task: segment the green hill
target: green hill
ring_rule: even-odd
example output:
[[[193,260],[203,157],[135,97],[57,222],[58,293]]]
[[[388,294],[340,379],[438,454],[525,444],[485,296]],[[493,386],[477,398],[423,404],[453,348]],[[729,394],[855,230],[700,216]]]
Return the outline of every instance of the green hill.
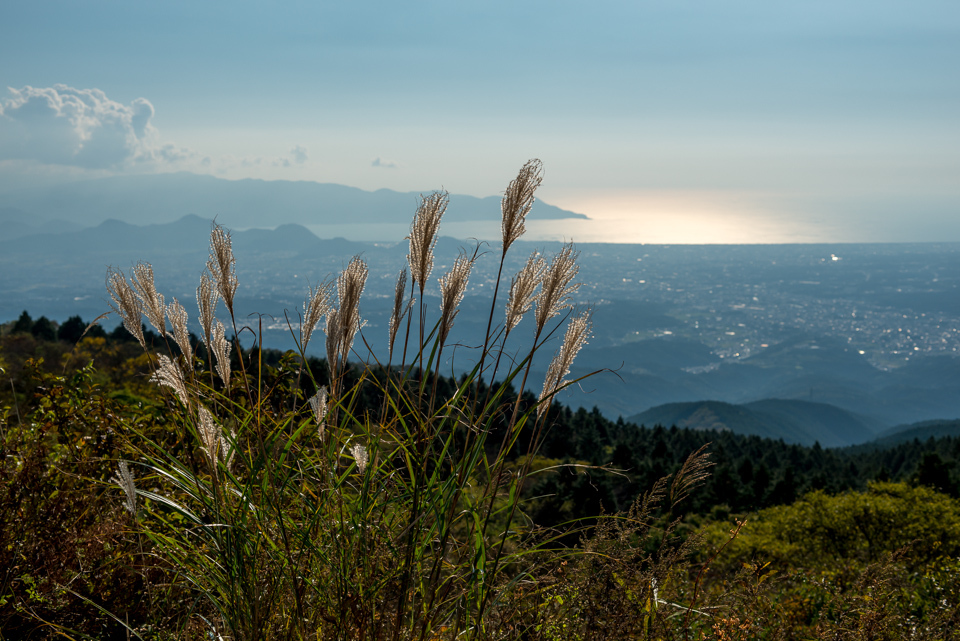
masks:
[[[936,439],[946,437],[960,437],[960,419],[952,420],[934,420],[896,426],[882,432],[878,436],[873,442],[884,447],[890,446],[916,439],[922,442],[932,438]]]
[[[628,421],[649,426],[660,425],[702,430],[730,431],[737,434],[757,436],[810,446],[818,441],[823,447],[839,447],[867,442],[873,438],[879,426],[872,420],[827,404],[796,400],[767,399],[745,404],[733,404],[716,401],[706,401],[664,404],[630,417]]]

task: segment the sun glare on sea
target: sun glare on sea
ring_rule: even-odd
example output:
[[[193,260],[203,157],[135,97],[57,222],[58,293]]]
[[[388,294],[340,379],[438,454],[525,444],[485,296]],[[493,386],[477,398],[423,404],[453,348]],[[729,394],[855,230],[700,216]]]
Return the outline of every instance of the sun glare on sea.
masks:
[[[551,204],[588,215],[591,220],[528,221],[530,237],[542,240],[571,239],[582,242],[676,244],[734,244],[812,242],[824,240],[822,232],[766,207],[762,198],[755,195],[724,192],[635,192],[609,193],[554,198]]]
[[[566,218],[546,220],[527,219],[524,241],[573,241],[579,243],[677,244],[747,244],[829,242],[836,229],[803,221],[796,216],[777,209],[775,198],[767,198],[762,195],[721,192],[596,192],[598,193],[553,194],[543,197],[549,204],[586,215],[589,219]],[[309,225],[310,230],[322,238],[344,237],[350,240],[399,242],[410,232],[407,224],[337,224]],[[440,234],[461,239],[476,239],[497,242],[501,235],[500,221],[443,222]]]

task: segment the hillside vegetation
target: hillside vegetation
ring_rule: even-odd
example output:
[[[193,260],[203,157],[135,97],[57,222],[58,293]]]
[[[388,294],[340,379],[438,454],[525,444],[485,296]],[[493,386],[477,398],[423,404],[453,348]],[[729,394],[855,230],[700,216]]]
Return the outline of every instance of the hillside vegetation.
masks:
[[[689,453],[710,442],[712,475],[678,507],[683,538],[705,526],[708,540],[673,575],[666,590],[689,590],[701,562],[727,539],[736,518],[748,520],[735,541],[713,560],[697,601],[716,609],[707,638],[798,638],[847,625],[879,589],[883,596],[882,611],[869,614],[891,627],[886,638],[901,638],[902,626],[926,620],[930,638],[944,638],[948,617],[956,615],[957,533],[960,439],[910,440],[886,447],[831,449],[805,447],[734,433],[632,425],[608,420],[596,412],[555,407],[549,410],[554,427],[545,439],[541,464],[608,464],[624,472],[558,470],[546,473],[526,490],[528,515],[543,527],[626,508],[637,494],[651,489],[657,478],[674,474]],[[0,626],[8,638],[54,638],[61,626],[99,638],[126,638],[125,626],[105,613],[116,613],[147,639],[152,628],[185,626],[195,598],[172,569],[143,555],[148,549],[132,535],[122,493],[110,485],[116,461],[133,453],[120,427],[131,424],[174,447],[182,446],[158,388],[145,379],[148,363],[138,343],[121,327],[110,335],[86,336],[77,344],[16,331],[9,322],[0,341],[0,358],[12,384],[0,390],[4,430],[3,523],[3,566]],[[262,356],[271,381],[288,355],[266,350]],[[671,517],[660,514],[652,532],[658,533]],[[592,600],[575,601],[577,617]],[[310,367],[322,373],[325,362],[311,359]],[[574,532],[565,544],[577,546],[581,535]],[[252,363],[261,355],[246,349],[245,356]],[[84,326],[80,319],[59,329]],[[649,532],[644,546],[658,540]],[[147,582],[156,586],[148,599]]]

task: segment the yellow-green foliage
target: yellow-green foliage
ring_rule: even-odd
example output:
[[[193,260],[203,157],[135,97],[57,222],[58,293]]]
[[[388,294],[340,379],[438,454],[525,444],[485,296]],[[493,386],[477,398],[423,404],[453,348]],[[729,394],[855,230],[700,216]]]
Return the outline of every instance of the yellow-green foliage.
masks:
[[[957,556],[960,551],[960,501],[925,487],[912,487],[903,483],[871,482],[866,492],[850,492],[834,496],[818,491],[808,494],[793,504],[765,509],[750,519],[730,551],[736,557],[758,557],[785,568],[832,563],[841,558],[862,562],[875,562],[905,546],[910,546],[912,563],[922,564],[944,556]],[[712,528],[713,538],[720,540],[722,525]]]
[[[790,505],[765,509],[750,517],[738,537],[712,565],[713,576],[707,588],[713,603],[724,603],[744,621],[760,629],[788,631],[799,638],[863,639],[945,638],[942,632],[960,627],[957,599],[960,589],[960,501],[925,487],[912,487],[904,483],[874,482],[863,492],[849,492],[832,496],[816,490]],[[708,540],[715,545],[727,535],[728,524],[715,523],[708,526]]]

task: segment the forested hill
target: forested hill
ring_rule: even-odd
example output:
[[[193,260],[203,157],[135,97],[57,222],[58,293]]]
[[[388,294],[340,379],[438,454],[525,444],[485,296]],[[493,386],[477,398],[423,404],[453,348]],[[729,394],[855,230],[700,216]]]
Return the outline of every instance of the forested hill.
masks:
[[[715,465],[703,489],[691,496],[691,511],[703,514],[722,505],[734,512],[747,512],[764,507],[790,503],[810,490],[821,489],[834,493],[849,489],[863,489],[870,480],[904,480],[932,486],[955,496],[960,495],[960,438],[955,437],[901,442],[887,447],[822,448],[818,443],[809,447],[761,437],[739,435],[734,432],[639,426],[622,421],[608,421],[599,412],[556,410],[555,426],[543,451],[544,457],[572,458],[598,465],[609,463],[615,468],[626,471],[627,479],[609,475],[570,477],[556,476],[542,483],[542,491],[558,496],[577,496],[604,504],[606,509],[624,509],[629,501],[664,475],[677,469],[691,452],[708,443]],[[563,512],[565,508],[559,499],[551,508]]]
[[[874,419],[827,404],[795,399],[766,399],[743,404],[733,404],[716,401],[704,401],[664,404],[627,418],[631,422],[650,425],[675,425],[697,429],[733,432],[775,439],[811,446],[816,442],[825,447],[840,447],[872,441],[881,425]]]
[[[687,509],[700,513],[724,508],[738,513],[791,502],[811,489],[824,489],[830,492],[864,488],[869,480],[906,480],[935,487],[955,496],[960,495],[960,438],[954,436],[877,442],[873,445],[839,449],[786,443],[782,440],[737,434],[729,430],[687,429],[657,425],[644,426],[622,420],[610,421],[597,410],[573,410],[558,406],[551,409],[552,426],[540,452],[545,468],[551,463],[575,461],[617,470],[608,472],[595,469],[584,473],[556,472],[542,475],[531,495],[540,497],[530,507],[543,522],[559,522],[571,517],[597,513],[601,506],[608,511],[625,509],[634,498],[660,478],[676,470],[690,453],[707,444],[715,465],[704,487],[693,495]],[[33,320],[25,313],[17,322],[4,324],[0,338],[0,363],[11,376],[22,408],[30,404],[31,388],[22,364],[29,358],[44,358],[45,368],[58,373],[93,362],[103,385],[114,395],[130,393],[129,385],[137,385],[136,395],[150,389],[132,375],[138,368],[131,364],[143,352],[122,327],[108,335],[97,326],[75,347],[85,325],[78,316],[60,324],[44,319]],[[278,363],[282,354],[275,350],[263,350],[265,363]],[[0,391],[0,405],[10,405],[10,385]],[[323,370],[322,360],[311,365]]]

